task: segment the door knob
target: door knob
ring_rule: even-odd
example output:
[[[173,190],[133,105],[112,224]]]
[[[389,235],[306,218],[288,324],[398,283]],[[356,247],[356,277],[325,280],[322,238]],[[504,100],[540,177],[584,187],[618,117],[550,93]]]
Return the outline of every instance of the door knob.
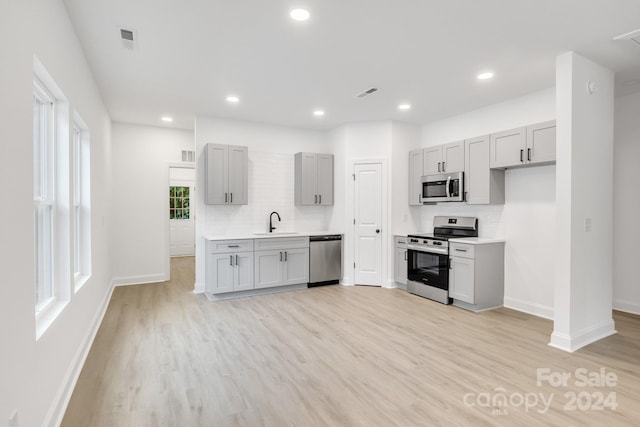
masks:
[[[378,233],[380,233],[380,229],[376,229],[376,233],[380,234]]]

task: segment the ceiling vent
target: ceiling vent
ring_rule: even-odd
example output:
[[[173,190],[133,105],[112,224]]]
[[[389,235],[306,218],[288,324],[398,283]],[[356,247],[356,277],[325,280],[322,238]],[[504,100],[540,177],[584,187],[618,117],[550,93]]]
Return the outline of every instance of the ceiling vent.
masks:
[[[137,35],[135,30],[130,29],[120,28],[119,30],[122,43],[123,47],[128,50],[135,50],[137,47]]]
[[[378,88],[374,88],[372,87],[356,95],[357,98],[362,98],[366,97],[375,93],[380,90]]]
[[[613,38],[613,40],[630,40],[634,42],[638,45],[640,45],[640,29],[633,31]]]
[[[182,162],[194,162],[195,160],[195,151],[183,150],[181,152]]]

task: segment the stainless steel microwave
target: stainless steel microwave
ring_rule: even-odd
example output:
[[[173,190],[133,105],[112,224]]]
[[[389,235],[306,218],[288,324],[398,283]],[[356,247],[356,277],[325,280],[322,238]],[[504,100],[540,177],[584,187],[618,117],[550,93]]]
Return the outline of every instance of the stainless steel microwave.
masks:
[[[422,176],[422,203],[447,202],[460,202],[464,201],[464,172],[456,172],[450,173]]]

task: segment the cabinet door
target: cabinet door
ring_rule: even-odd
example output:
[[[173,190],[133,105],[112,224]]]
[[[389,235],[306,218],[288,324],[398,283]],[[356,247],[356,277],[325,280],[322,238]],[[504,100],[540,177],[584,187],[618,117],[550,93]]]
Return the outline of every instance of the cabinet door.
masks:
[[[447,173],[464,171],[465,163],[464,159],[465,151],[464,141],[459,141],[446,144],[442,146],[442,171]]]
[[[472,304],[475,304],[475,271],[474,267],[475,261],[469,258],[450,257],[451,267],[449,283],[449,297]]]
[[[490,158],[489,149],[489,136],[485,136],[465,141],[465,172],[464,181],[466,195],[465,200],[470,204],[490,204],[490,169],[489,162]]]
[[[527,160],[533,163],[552,162],[556,160],[556,121],[550,121],[530,126],[527,127]]]
[[[333,155],[327,154],[317,154],[317,185],[319,198],[318,203],[322,205],[333,205],[334,170],[334,159]]]
[[[313,153],[302,153],[301,164],[301,205],[314,205],[318,203],[318,189],[317,178],[318,176],[317,155]]]
[[[423,169],[424,175],[432,175],[442,173],[442,146],[438,146],[434,147],[425,148],[423,154]]]
[[[244,205],[248,204],[248,151],[247,147],[237,146],[229,146],[228,151],[228,175],[229,197],[228,195],[229,204],[240,205]]]
[[[255,268],[255,287],[256,289],[280,286],[283,284],[283,279],[282,274],[283,270],[282,265],[284,261],[284,251],[278,250],[270,250],[268,251],[256,251],[254,256]]]
[[[205,175],[206,197],[206,204],[228,204],[228,145],[206,144]]]
[[[284,251],[286,260],[283,264],[284,271],[283,278],[283,285],[289,285],[307,283],[309,282],[309,248],[301,248],[297,249],[287,249]]]
[[[423,175],[423,149],[409,151],[409,205],[422,205],[422,185],[421,178]]]
[[[207,291],[214,294],[234,291],[234,255],[230,253],[225,254],[208,254],[206,271]]]
[[[254,289],[254,252],[246,252],[244,253],[238,253],[234,254],[234,262],[235,266],[234,275],[234,291],[241,291]]]
[[[395,247],[395,282],[405,285],[407,284],[407,249],[403,248]]]
[[[511,166],[522,165],[526,160],[526,155],[525,151],[526,145],[526,128],[523,127],[497,133],[491,135],[490,152],[490,168],[502,168]]]

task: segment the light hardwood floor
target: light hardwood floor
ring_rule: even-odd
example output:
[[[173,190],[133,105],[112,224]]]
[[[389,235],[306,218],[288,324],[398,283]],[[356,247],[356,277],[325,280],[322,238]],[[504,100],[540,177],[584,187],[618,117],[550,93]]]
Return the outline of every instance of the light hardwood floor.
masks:
[[[422,426],[449,425],[460,426],[519,425],[596,426],[640,425],[640,317],[615,312],[617,334],[571,354],[547,346],[553,322],[507,309],[475,314],[395,290],[367,287],[329,286],[293,292],[211,303],[202,295],[193,294],[193,258],[172,259],[172,280],[167,283],[117,287],[68,407],[62,426]],[[618,376],[613,387],[577,387],[575,373],[580,367],[591,373],[604,369]],[[583,408],[612,392],[616,394],[617,410],[566,410],[570,397],[564,393],[576,393]],[[571,375],[567,386],[537,385],[537,368]],[[521,403],[526,398],[533,406],[534,397],[552,401],[548,412],[541,401],[527,410]],[[493,397],[507,396],[506,406]]]

